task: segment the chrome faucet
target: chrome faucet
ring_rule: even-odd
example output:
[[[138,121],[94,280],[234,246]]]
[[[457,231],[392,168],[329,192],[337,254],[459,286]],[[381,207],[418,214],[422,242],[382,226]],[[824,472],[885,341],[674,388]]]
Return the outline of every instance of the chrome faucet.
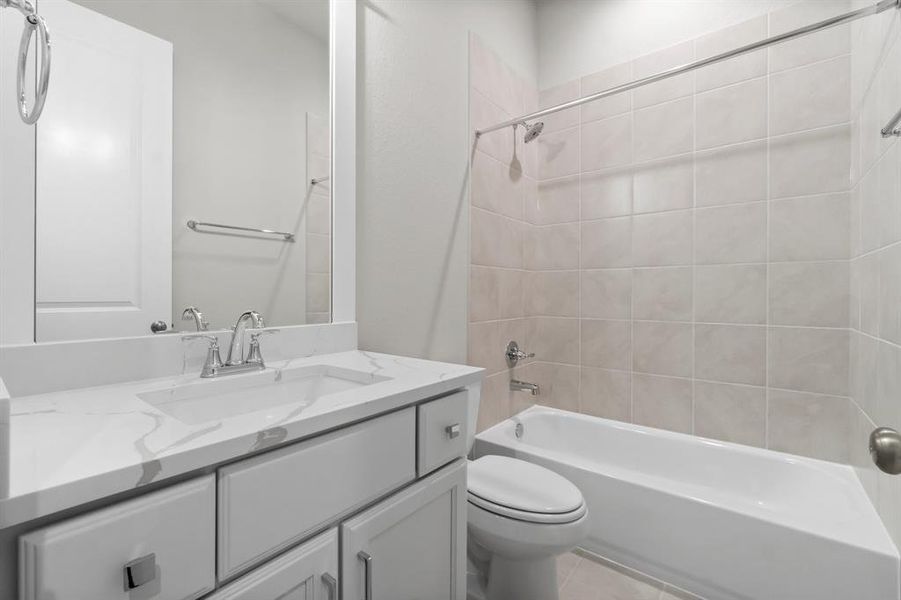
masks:
[[[194,320],[196,331],[200,332],[207,331],[209,327],[209,322],[204,317],[203,313],[195,306],[189,306],[184,309],[182,316],[182,321],[187,321]]]
[[[256,311],[250,310],[241,314],[236,323],[232,336],[226,363],[227,366],[234,366],[241,365],[245,363],[243,351],[244,341],[244,335],[249,322],[252,328],[257,329],[265,327],[262,315]]]
[[[518,380],[512,379],[510,381],[510,391],[529,391],[531,395],[536,396],[540,394],[540,388],[538,384],[530,383]]]

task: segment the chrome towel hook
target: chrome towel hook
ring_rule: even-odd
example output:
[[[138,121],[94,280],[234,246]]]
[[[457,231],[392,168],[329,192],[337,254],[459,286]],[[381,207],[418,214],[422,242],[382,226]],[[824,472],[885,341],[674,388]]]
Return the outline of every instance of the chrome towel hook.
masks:
[[[37,14],[33,5],[27,0],[0,0],[0,8],[12,7],[20,11],[25,17],[25,26],[20,41],[17,65],[17,105],[21,119],[27,124],[34,124],[39,119],[46,101],[49,83],[51,64],[51,43],[50,34],[44,19]],[[33,35],[37,35],[37,43],[41,48],[41,64],[36,88],[34,105],[29,109],[25,93],[25,83],[28,54],[28,48]]]

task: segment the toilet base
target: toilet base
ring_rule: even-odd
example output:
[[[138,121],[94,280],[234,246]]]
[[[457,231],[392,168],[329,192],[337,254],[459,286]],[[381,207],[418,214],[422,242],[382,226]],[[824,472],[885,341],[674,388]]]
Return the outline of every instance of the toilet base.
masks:
[[[535,559],[513,560],[496,555],[491,558],[485,600],[558,600],[556,556]]]

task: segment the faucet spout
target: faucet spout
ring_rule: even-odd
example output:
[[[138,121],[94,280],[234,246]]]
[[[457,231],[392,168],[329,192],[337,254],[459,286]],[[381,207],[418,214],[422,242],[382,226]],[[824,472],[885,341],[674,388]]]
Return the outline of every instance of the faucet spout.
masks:
[[[540,387],[536,384],[513,379],[510,379],[510,391],[529,391],[531,395],[536,396],[540,394]]]
[[[232,336],[227,359],[226,364],[230,366],[244,364],[244,358],[243,351],[244,345],[244,335],[249,323],[253,329],[265,327],[262,315],[256,311],[251,310],[243,313],[237,320]]]

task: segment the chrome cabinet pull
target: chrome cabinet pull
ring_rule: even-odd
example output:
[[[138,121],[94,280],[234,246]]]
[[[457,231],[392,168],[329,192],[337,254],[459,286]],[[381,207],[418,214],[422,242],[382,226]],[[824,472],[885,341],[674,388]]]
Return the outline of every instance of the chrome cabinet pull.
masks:
[[[445,431],[448,439],[454,439],[460,435],[461,428],[460,423],[455,423],[445,427]]]
[[[321,577],[323,584],[327,587],[328,591],[328,600],[337,600],[337,580],[332,576],[328,573],[324,573]]]
[[[155,552],[128,562],[124,566],[124,590],[127,591],[135,589],[144,585],[155,579],[156,575],[156,571]]]
[[[364,565],[364,574],[365,578],[364,585],[364,600],[372,600],[372,568],[373,557],[368,553],[364,551],[359,551],[357,555],[359,559],[363,561]]]

